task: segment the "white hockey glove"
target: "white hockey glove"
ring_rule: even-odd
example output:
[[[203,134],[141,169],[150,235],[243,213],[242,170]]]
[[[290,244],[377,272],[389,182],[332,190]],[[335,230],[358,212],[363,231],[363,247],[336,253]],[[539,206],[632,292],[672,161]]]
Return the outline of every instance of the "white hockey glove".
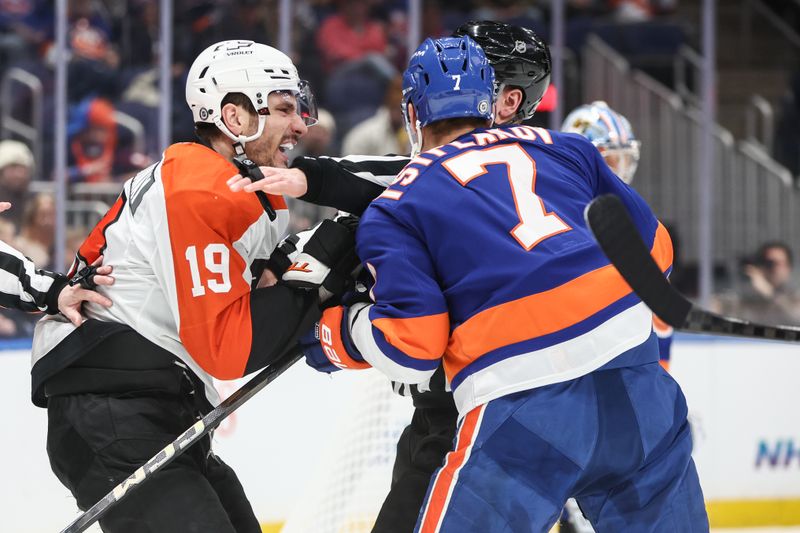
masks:
[[[290,286],[308,289],[321,288],[336,296],[344,294],[352,284],[351,272],[358,266],[358,259],[355,253],[355,232],[358,221],[357,217],[347,216],[331,220],[325,220],[313,229],[313,233],[304,244],[302,251],[294,258],[294,262],[288,267],[282,278]]]
[[[315,227],[288,236],[280,243],[272,253],[266,263],[266,268],[270,270],[278,279],[283,275],[295,261],[297,257],[302,251],[306,243],[311,237],[316,229]]]

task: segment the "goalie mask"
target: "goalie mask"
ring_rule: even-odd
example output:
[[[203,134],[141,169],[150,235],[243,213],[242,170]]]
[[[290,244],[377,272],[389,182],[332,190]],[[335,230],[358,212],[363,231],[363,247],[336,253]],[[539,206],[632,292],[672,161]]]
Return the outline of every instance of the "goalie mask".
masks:
[[[640,143],[635,137],[629,122],[626,118],[612,109],[604,101],[596,101],[591,104],[581,106],[572,111],[566,118],[560,130],[567,133],[576,133],[586,138],[596,146],[612,171],[626,183],[631,183],[637,168],[640,155]]]
[[[264,129],[266,117],[270,112],[267,104],[269,95],[275,93],[296,102],[295,108],[307,126],[317,123],[317,109],[309,85],[298,77],[297,71],[290,58],[275,48],[251,41],[241,40],[231,40],[217,43],[204,50],[196,59],[189,70],[186,88],[186,100],[192,112],[195,123],[211,123],[232,140],[243,145],[260,137]],[[221,110],[223,100],[228,93],[242,93],[249,99],[259,116],[258,132],[249,136],[233,134],[222,121]]]

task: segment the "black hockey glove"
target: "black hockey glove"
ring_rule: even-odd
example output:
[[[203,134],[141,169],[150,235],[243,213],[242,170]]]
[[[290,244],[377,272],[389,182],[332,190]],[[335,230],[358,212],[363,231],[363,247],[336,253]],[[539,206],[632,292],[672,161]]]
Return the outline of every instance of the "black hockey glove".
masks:
[[[298,244],[301,240],[301,235],[312,232],[312,230],[305,230],[305,231],[287,236],[276,248],[271,254],[264,267],[269,269],[279,280],[282,276],[291,265],[302,250],[298,250]]]
[[[358,219],[350,215],[332,220],[325,220],[313,230],[312,234],[302,248],[302,252],[298,255],[283,275],[283,279],[288,285],[308,289],[322,288],[332,295],[340,296],[353,286],[351,274],[359,264],[355,251],[355,231]]]
[[[97,286],[94,280],[94,276],[96,275],[98,266],[86,266],[77,272],[67,283],[71,286],[80,285],[82,288],[90,290],[95,290]]]

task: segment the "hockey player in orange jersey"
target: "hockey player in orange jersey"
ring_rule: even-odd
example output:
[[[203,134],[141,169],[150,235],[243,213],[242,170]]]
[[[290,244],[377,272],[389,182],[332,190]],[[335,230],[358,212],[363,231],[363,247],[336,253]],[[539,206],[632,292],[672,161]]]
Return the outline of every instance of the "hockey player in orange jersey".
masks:
[[[282,196],[234,197],[225,182],[239,168],[260,165],[286,166],[285,154],[316,120],[311,95],[289,58],[278,50],[252,41],[223,41],[201,52],[188,73],[186,97],[203,144],[181,143],[167,147],[161,160],[125,183],[121,196],[79,249],[73,271],[103,255],[115,267],[116,283],[99,291],[113,300],[113,307],[86,306],[87,321],[79,327],[57,318],[43,320],[36,328],[33,351],[33,402],[49,409],[48,450],[53,471],[76,498],[80,509],[87,509],[218,402],[211,378],[234,379],[268,365],[319,315],[317,291],[291,287],[285,283],[256,289],[260,265],[270,254],[287,227],[288,213]],[[216,533],[259,532],[259,524],[234,472],[211,452],[209,437],[165,467],[100,520],[104,531],[117,533],[212,531]],[[354,238],[348,228],[329,220],[311,238],[325,245],[304,250],[313,270],[324,278],[339,257],[351,253]]]

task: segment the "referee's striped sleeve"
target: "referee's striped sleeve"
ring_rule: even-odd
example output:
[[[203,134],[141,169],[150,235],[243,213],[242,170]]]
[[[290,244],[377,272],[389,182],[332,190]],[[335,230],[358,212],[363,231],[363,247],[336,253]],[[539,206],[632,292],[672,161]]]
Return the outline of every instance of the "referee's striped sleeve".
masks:
[[[323,157],[297,157],[291,167],[300,169],[306,175],[307,193],[299,198],[305,202],[332,207],[360,216],[372,200],[381,194],[411,159],[407,156],[366,156],[352,155],[341,158]]]
[[[0,306],[30,312],[42,311],[52,314],[58,313],[57,297],[60,291],[67,282],[66,276],[35,268],[32,261],[12,247],[0,240]]]

